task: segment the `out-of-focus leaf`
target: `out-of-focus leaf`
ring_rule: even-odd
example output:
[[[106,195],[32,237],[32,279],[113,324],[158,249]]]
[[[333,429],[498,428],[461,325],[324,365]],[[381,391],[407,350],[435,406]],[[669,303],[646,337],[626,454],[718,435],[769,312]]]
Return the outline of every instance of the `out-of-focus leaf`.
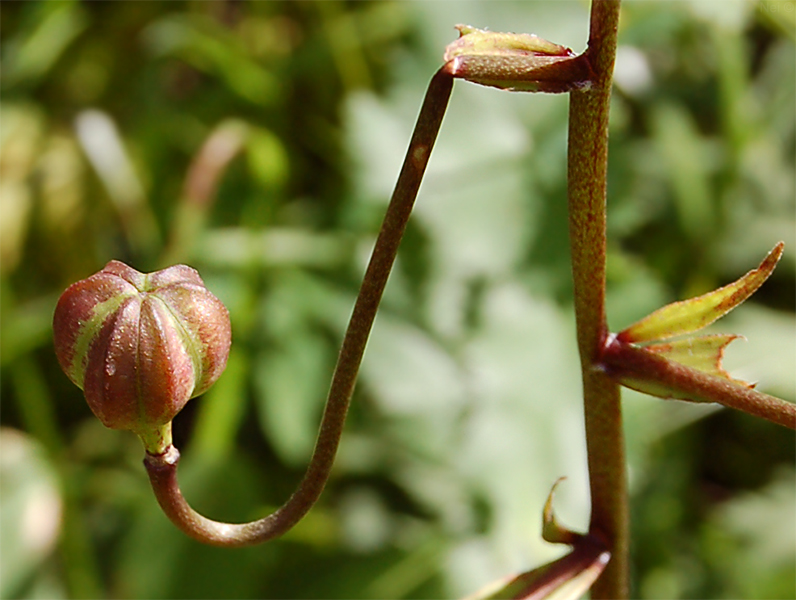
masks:
[[[369,343],[368,354],[362,366],[362,383],[374,392],[381,407],[390,414],[425,414],[449,410],[460,404],[463,399],[463,385],[459,368],[449,355],[423,331],[383,314],[377,320]]]
[[[281,188],[288,179],[290,172],[290,160],[283,143],[271,130],[254,127],[249,130],[247,141],[247,161],[252,174],[265,191],[271,191]]]
[[[259,400],[259,411],[261,426],[281,458],[291,465],[301,465],[306,463],[313,447],[330,375],[331,356],[325,340],[317,334],[295,328],[288,336],[280,340],[256,359],[254,371]]]
[[[16,304],[12,294],[11,286],[3,282],[0,291],[0,309],[3,313],[3,323],[0,329],[0,364],[5,365],[10,364],[21,355],[50,343],[52,339],[52,310],[57,300],[57,296],[46,296],[27,303],[23,306]]]
[[[246,124],[237,120],[230,119],[221,122],[211,131],[196,154],[186,174],[182,195],[175,210],[168,244],[161,262],[165,266],[186,261],[193,253],[205,228],[208,214],[216,201],[220,182],[230,163],[240,151],[248,136],[248,128]]]
[[[273,227],[259,232],[241,228],[220,228],[205,234],[203,243],[197,245],[194,255],[205,264],[223,268],[236,268],[258,264],[270,267],[298,266],[327,268],[340,266],[352,253],[352,244],[343,236],[336,234],[313,233],[304,229],[294,229]]]
[[[115,123],[109,115],[99,110],[92,109],[80,112],[75,121],[75,128],[81,144],[98,176],[103,183],[116,210],[122,227],[125,232],[131,247],[142,253],[152,253],[159,241],[159,232],[142,183],[135,170],[120,133]]]
[[[796,489],[793,468],[779,469],[770,483],[759,490],[741,494],[724,502],[709,520],[704,529],[706,557],[721,576],[721,585],[727,597],[764,598],[791,598],[796,594],[796,540],[793,533],[796,528],[796,513],[793,509],[796,498]]]
[[[708,179],[708,162],[706,154],[707,146],[698,133],[696,125],[691,117],[682,107],[676,105],[662,104],[653,113],[654,117],[653,121],[656,141],[668,171],[680,225],[690,238],[697,239],[716,227],[716,217],[714,212]]]
[[[52,565],[46,564],[39,571],[36,578],[27,590],[25,596],[26,600],[67,600],[76,596],[70,595],[59,578],[60,575],[59,570]]]
[[[533,232],[538,197],[528,197],[527,184],[521,170],[532,143],[526,132],[516,126],[516,116],[505,112],[485,112],[479,96],[463,95],[450,106],[414,211],[414,218],[420,222],[431,240],[429,268],[442,271],[432,285],[446,287],[450,284],[458,288],[454,293],[459,295],[468,278],[497,276],[521,261]],[[352,219],[361,220],[360,214],[368,210],[367,201],[386,203],[401,162],[415,114],[404,109],[402,99],[412,90],[404,89],[389,100],[381,100],[369,94],[356,94],[349,99],[347,107],[349,145],[355,161],[355,186],[361,200],[351,209]],[[440,330],[450,330],[447,325],[457,314],[448,310],[437,310],[436,299],[428,302],[434,313],[429,320]],[[477,121],[472,118],[473,113],[482,115]],[[381,209],[373,216],[381,218]]]
[[[3,558],[0,562],[0,596],[7,598],[13,597],[20,592],[20,587],[52,551],[57,539],[61,523],[62,503],[56,474],[45,457],[45,452],[34,439],[18,431],[4,427],[0,432],[0,499],[3,509],[0,519],[0,552]]]
[[[174,55],[184,59],[197,69],[217,75],[234,92],[248,101],[260,105],[272,105],[280,93],[280,82],[267,70],[243,51],[239,43],[231,33],[212,21],[191,16],[182,15],[166,17],[152,24],[143,34],[144,42],[153,53],[160,55]]]
[[[250,363],[245,353],[233,345],[230,352],[225,371],[219,380],[200,400],[200,410],[191,442],[190,450],[200,456],[215,460],[219,460],[228,456],[234,447],[235,437],[240,427],[246,405],[246,384]]]
[[[78,143],[71,135],[55,134],[50,137],[39,160],[38,175],[41,179],[40,213],[42,224],[47,232],[48,250],[52,255],[53,267],[67,272],[73,264],[90,269],[91,256],[87,256],[83,225],[89,210],[86,201],[86,162]]]
[[[750,271],[735,282],[701,296],[670,304],[656,311],[622,331],[616,336],[620,341],[628,343],[640,343],[668,338],[693,332],[703,328],[721,317],[744,301],[756,291],[770,275],[782,255],[784,245],[781,241],[772,250],[758,267]]]
[[[0,132],[0,167],[4,175],[0,179],[0,270],[4,275],[12,272],[22,255],[29,227],[29,222],[34,199],[29,184],[30,175],[40,155],[42,142],[43,117],[33,107],[4,102],[3,109],[3,126]]]
[[[38,83],[53,67],[69,46],[89,24],[81,5],[71,0],[51,3],[44,3],[37,6],[36,21],[31,31],[17,34],[3,60],[3,83],[5,87],[25,82]]]
[[[4,179],[0,186],[0,241],[0,268],[4,272],[11,272],[19,261],[21,256],[28,227],[29,216],[32,208],[32,203],[29,191],[25,185],[18,181]]]
[[[578,370],[576,349],[571,326],[566,316],[546,298],[537,297],[517,283],[487,285],[479,299],[477,323],[464,349],[463,362],[467,402],[460,434],[452,460],[457,478],[463,478],[489,506],[490,527],[485,534],[461,543],[450,553],[455,557],[448,569],[456,594],[467,594],[506,573],[517,572],[523,565],[544,563],[555,557],[556,548],[542,540],[538,508],[550,492],[550,483],[563,473],[572,477],[569,484],[556,495],[557,514],[568,523],[586,525],[588,521],[588,490],[585,477],[575,476],[585,470],[583,441],[572,436],[573,431],[583,429],[580,380],[564,375]],[[431,486],[441,478],[436,474],[432,481],[419,481],[430,498],[427,503],[440,511],[446,511],[441,492]],[[448,503],[457,507],[455,488],[446,495]],[[532,422],[536,434],[527,435]],[[455,515],[463,511],[446,509]]]
[[[379,598],[410,598],[415,596],[412,592],[435,575],[437,570],[436,566],[446,547],[445,541],[436,534],[429,539],[420,544],[402,560],[394,562],[385,569],[369,584],[365,590],[366,597]]]

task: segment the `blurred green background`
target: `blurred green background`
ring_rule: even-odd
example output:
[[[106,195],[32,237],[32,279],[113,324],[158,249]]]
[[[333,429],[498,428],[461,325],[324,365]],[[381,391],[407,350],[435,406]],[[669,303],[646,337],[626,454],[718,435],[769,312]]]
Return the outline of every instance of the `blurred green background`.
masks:
[[[148,485],[140,442],[130,433],[105,430],[55,363],[49,324],[59,292],[117,258],[145,271],[182,261],[195,267],[232,312],[234,345],[227,372],[209,394],[192,401],[174,423],[184,492],[197,509],[217,519],[244,520],[264,515],[288,497],[306,466],[340,338],[427,84],[459,22],[500,31],[527,31],[582,51],[589,31],[587,2],[236,2],[51,2],[2,2],[2,91],[0,209],[2,416],[0,467],[0,593],[3,598],[445,598],[462,596],[501,576],[542,563],[564,552],[539,540],[541,507],[555,478],[567,476],[556,497],[557,513],[572,528],[587,527],[588,491],[566,230],[566,96],[512,94],[458,83],[372,337],[332,480],[317,507],[282,540],[244,550],[201,547],[176,530],[158,510]],[[793,1],[627,2],[623,7],[612,114],[609,189],[609,319],[615,331],[668,301],[707,291],[747,272],[782,238],[787,244],[781,265],[759,294],[714,328],[747,336],[728,351],[727,367],[767,391],[796,402],[796,160],[796,5]],[[628,392],[624,394],[632,495],[634,595],[645,598],[793,598],[796,593],[795,448],[793,432],[732,411],[659,400]]]

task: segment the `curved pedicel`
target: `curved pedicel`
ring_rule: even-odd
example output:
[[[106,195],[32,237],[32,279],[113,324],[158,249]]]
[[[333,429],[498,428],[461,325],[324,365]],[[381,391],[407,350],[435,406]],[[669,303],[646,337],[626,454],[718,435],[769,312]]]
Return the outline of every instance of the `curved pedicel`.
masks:
[[[251,523],[231,524],[209,520],[192,509],[182,495],[177,479],[179,452],[171,443],[171,420],[190,398],[205,391],[218,377],[226,364],[230,339],[227,309],[205,289],[196,271],[182,265],[147,275],[114,260],[99,273],[70,287],[59,302],[54,321],[56,351],[61,366],[73,382],[84,390],[90,407],[107,427],[132,430],[143,439],[147,454],[144,462],[157,500],[167,516],[185,533],[204,543],[222,546],[244,546],[263,542],[285,533],[311,509],[323,490],[332,467],[369,334],[450,98],[454,78],[441,69],[431,80],[409,147],[358,295],[340,351],[313,455],[307,470],[295,493],[275,513]]]

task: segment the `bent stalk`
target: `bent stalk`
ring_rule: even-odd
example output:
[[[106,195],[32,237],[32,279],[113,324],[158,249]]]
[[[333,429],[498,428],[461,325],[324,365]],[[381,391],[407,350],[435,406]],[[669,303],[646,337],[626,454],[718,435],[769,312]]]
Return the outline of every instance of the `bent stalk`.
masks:
[[[219,546],[243,546],[256,544],[278,537],[290,529],[310,510],[321,494],[330,474],[369,334],[438,133],[445,113],[452,88],[453,78],[440,70],[430,82],[407,153],[358,295],[341,348],[331,385],[315,448],[307,470],[297,489],[284,505],[267,517],[250,523],[232,524],[210,520],[194,511],[181,494],[176,474],[179,452],[172,445],[161,455],[148,454],[144,462],[157,500],[166,514],[183,532],[202,542]]]

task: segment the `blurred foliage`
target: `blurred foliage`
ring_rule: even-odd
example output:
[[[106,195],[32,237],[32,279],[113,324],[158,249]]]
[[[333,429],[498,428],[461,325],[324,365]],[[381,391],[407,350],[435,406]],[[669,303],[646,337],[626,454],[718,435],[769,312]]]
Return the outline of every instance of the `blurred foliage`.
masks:
[[[65,287],[117,258],[145,271],[182,261],[196,267],[233,314],[234,348],[227,373],[207,395],[190,403],[175,423],[185,494],[198,509],[220,520],[250,519],[264,514],[288,497],[306,464],[342,331],[427,83],[460,22],[496,30],[533,32],[581,52],[589,29],[585,2],[3,2],[0,216],[2,410],[2,598],[251,598],[260,597],[434,598],[462,596],[503,575],[540,564],[561,552],[540,540],[542,504],[554,480],[566,474],[555,509],[575,529],[588,525],[587,474],[569,273],[565,207],[567,97],[513,94],[458,84],[374,332],[333,479],[319,504],[292,533],[261,547],[230,551],[200,546],[176,530],[158,510],[141,465],[142,449],[133,435],[103,429],[55,363],[48,330],[56,298]],[[727,357],[732,374],[795,402],[796,68],[794,5],[790,0],[694,2],[627,2],[623,7],[612,116],[609,186],[609,318],[615,331],[668,301],[709,290],[751,269],[780,238],[787,243],[781,266],[756,297],[722,323],[722,329],[747,335]],[[632,490],[635,593],[644,598],[783,598],[795,595],[794,433],[744,415],[625,393]]]

